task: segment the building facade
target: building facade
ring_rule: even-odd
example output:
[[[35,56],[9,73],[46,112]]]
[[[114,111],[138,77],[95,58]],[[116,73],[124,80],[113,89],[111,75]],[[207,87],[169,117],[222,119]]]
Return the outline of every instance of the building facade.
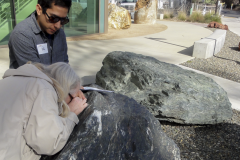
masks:
[[[68,16],[70,20],[68,24],[66,24],[63,28],[67,37],[75,36],[79,36],[89,34],[93,34],[106,33],[108,26],[107,21],[108,11],[107,6],[108,8],[108,0],[72,0],[72,6],[69,12]],[[0,0],[0,45],[7,45],[10,34],[14,27],[20,22],[28,17],[33,12],[36,10],[37,0]]]

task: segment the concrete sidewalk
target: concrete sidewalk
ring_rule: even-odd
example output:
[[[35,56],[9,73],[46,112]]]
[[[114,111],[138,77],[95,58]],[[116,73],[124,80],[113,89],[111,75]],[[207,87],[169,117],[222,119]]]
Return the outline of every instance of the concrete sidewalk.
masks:
[[[159,60],[165,62],[175,64],[179,64],[189,60],[193,59],[192,55],[194,42],[202,38],[206,37],[212,33],[211,31],[205,28],[199,26],[181,22],[163,21],[159,21],[157,22],[165,25],[169,28],[162,32],[150,35],[130,38],[107,40],[92,40],[80,41],[68,42],[69,52],[68,50],[70,64],[78,74],[80,76],[84,78],[84,84],[89,84],[95,82],[95,75],[100,69],[102,65],[102,61],[106,55],[110,52],[115,51],[127,51],[154,57]],[[196,71],[212,78],[221,86],[227,91],[229,98],[233,108],[240,110],[240,100],[239,96],[240,90],[240,84],[215,76],[198,71]],[[0,74],[1,78],[5,70],[7,70],[9,65],[8,52],[8,48],[0,48]],[[186,68],[182,66],[180,67]]]
[[[222,20],[222,24],[224,24],[228,25],[229,30],[238,35],[239,37],[240,35],[240,18],[225,17],[222,17],[221,20]]]
[[[221,14],[224,15],[221,18],[223,24],[229,25],[228,26],[229,30],[238,35],[239,37],[240,35],[240,11],[235,11],[227,9],[223,9]]]
[[[157,22],[168,26],[168,29],[162,32],[150,35],[137,37],[120,39],[108,40],[94,40],[80,41],[68,42],[69,53],[70,61],[71,66],[80,74],[78,75],[88,76],[89,78],[94,77],[101,67],[103,58],[110,52],[115,51],[125,51],[132,52],[149,56],[152,56],[161,61],[174,64],[179,64],[183,62],[187,61],[193,58],[192,55],[194,41],[196,41],[209,35],[213,32],[197,25],[192,25],[188,23],[165,21],[159,21]],[[94,79],[88,79],[88,80],[93,80],[94,83]]]

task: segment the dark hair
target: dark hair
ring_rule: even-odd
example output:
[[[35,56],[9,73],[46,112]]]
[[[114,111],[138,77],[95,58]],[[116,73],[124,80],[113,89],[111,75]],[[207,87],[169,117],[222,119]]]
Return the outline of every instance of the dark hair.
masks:
[[[70,0],[38,0],[38,4],[40,4],[41,8],[42,6],[43,12],[44,14],[48,8],[52,8],[52,3],[55,3],[53,4],[61,7],[68,8],[68,13],[72,4],[72,1]]]

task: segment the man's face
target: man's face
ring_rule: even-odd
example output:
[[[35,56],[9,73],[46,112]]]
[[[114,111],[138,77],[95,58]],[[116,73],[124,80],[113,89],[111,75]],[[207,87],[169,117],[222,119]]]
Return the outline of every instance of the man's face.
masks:
[[[37,21],[42,31],[46,33],[51,35],[53,34],[62,27],[61,22],[62,21],[59,21],[55,23],[50,23],[49,20],[48,16],[51,17],[51,16],[56,17],[64,18],[67,17],[68,12],[68,8],[66,8],[54,5],[54,3],[53,3],[51,8],[48,8],[46,11],[47,15],[44,13],[43,12],[42,8],[39,4],[36,6],[37,16]]]

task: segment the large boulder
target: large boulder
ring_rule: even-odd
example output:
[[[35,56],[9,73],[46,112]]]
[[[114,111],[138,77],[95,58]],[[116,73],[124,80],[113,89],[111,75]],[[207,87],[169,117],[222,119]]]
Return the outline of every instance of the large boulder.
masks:
[[[135,7],[134,19],[134,23],[139,24],[154,24],[156,23],[157,15],[157,7],[158,1],[156,0],[138,0]]]
[[[61,152],[56,155],[48,157],[42,157],[42,160],[81,160],[85,159],[94,160],[100,159],[111,160],[144,159],[180,160],[180,151],[177,145],[169,138],[166,135],[163,131],[159,122],[147,109],[139,104],[134,100],[123,95],[114,93],[101,93],[94,91],[88,91],[86,95],[89,105],[83,113],[79,117],[80,122],[74,129],[66,145]]]
[[[125,8],[116,6],[115,4],[109,4],[108,7],[108,28],[121,29],[126,29],[130,28],[131,24],[131,16],[129,12]]]
[[[159,61],[154,58],[133,53],[117,51],[108,54],[104,59],[102,68],[97,74],[96,79],[96,83],[102,87],[128,96],[134,99],[148,109],[154,116],[160,120],[174,122],[184,124],[213,124],[220,123],[232,117],[231,103],[230,103],[226,92],[216,83],[212,79],[200,74],[187,70],[185,70],[175,65],[162,62]]]

